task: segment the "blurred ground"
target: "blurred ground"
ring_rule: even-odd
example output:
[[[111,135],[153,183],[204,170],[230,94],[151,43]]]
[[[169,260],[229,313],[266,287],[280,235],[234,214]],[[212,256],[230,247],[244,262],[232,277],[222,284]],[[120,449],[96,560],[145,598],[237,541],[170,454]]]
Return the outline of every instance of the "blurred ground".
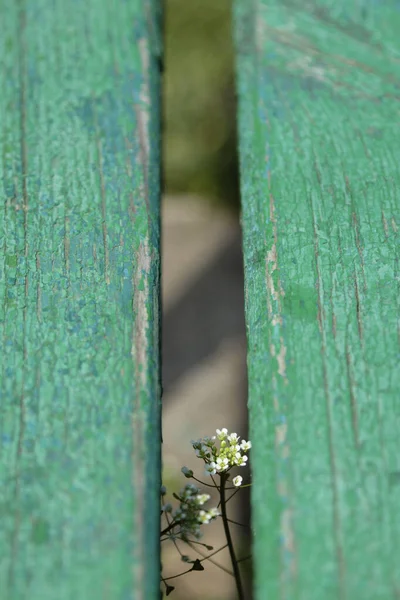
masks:
[[[164,0],[165,36],[164,40],[163,133],[163,169],[167,197],[163,205],[163,439],[164,482],[171,491],[178,490],[189,481],[179,473],[183,464],[197,470],[200,466],[189,440],[213,434],[216,428],[226,427],[245,436],[247,428],[244,308],[241,242],[238,215],[239,204],[234,79],[234,61],[231,20],[231,0]],[[174,600],[232,600],[236,597],[233,578],[208,562],[205,572],[194,572],[170,582],[177,587],[171,596]],[[175,549],[163,547],[163,576],[174,575],[186,569]],[[238,496],[242,501],[230,507],[231,518],[244,522],[248,519],[248,495],[244,489]],[[225,542],[221,530],[214,523],[204,541],[217,548]],[[248,554],[248,530],[236,528],[236,540],[240,555]],[[214,558],[230,569],[228,552],[224,551]]]
[[[200,462],[194,455],[189,440],[213,434],[216,428],[226,427],[245,436],[247,427],[246,402],[246,384],[243,279],[240,232],[237,220],[230,212],[212,206],[199,197],[168,197],[163,204],[163,377],[164,385],[163,408],[163,443],[164,481],[168,488],[178,491],[187,481],[179,472],[183,464],[194,469],[203,478]],[[233,578],[208,562],[205,572],[191,573],[175,581],[176,589],[172,594],[175,599],[229,600],[235,598]],[[185,567],[173,546],[163,556],[164,576],[180,573]],[[212,524],[209,531],[214,532],[203,540],[217,548],[225,542],[221,529]],[[231,507],[231,518],[244,522],[248,517],[246,502]],[[236,539],[242,555],[246,553],[246,529],[237,528],[241,537]],[[216,557],[226,567],[230,568],[228,553],[224,551]],[[247,467],[242,474],[247,476]]]

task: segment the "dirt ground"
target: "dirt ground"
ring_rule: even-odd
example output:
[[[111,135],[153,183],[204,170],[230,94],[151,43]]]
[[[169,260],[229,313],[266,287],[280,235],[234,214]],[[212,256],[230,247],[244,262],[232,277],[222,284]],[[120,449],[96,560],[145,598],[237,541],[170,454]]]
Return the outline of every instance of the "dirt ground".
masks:
[[[184,465],[194,469],[202,477],[201,465],[191,447],[190,440],[215,433],[216,428],[226,427],[246,437],[247,428],[244,305],[243,278],[240,231],[237,220],[229,213],[213,208],[201,198],[168,198],[163,203],[163,448],[164,482],[170,491],[179,490],[187,481],[179,471]],[[234,580],[231,576],[207,561],[205,572],[194,572],[170,582],[176,588],[171,597],[176,599],[231,600],[235,598]],[[163,550],[163,573],[166,577],[185,570],[185,566],[172,544],[168,542]],[[212,524],[203,541],[217,548],[225,543],[221,526]],[[231,506],[231,519],[243,521],[248,519],[247,493],[246,498]],[[246,553],[249,536],[245,528],[236,527],[235,535],[239,554]],[[214,557],[226,568],[231,568],[227,550]],[[195,558],[190,548],[181,549]]]

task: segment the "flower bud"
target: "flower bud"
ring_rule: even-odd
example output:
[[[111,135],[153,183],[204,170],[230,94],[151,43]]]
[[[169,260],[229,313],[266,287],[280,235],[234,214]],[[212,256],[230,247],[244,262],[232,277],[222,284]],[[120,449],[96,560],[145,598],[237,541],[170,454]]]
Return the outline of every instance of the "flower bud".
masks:
[[[183,467],[182,467],[181,471],[187,479],[188,478],[192,478],[193,476],[193,471],[187,467],[185,466]]]

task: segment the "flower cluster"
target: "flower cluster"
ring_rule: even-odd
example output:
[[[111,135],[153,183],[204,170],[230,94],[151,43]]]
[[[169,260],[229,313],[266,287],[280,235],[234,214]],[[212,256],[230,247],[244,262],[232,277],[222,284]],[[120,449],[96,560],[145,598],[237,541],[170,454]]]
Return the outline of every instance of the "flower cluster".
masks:
[[[173,511],[170,503],[166,504],[162,506],[162,512],[171,513],[173,518],[171,526],[171,530],[176,535],[175,527],[179,527],[179,537],[186,540],[190,534],[197,538],[201,538],[200,525],[207,524],[218,517],[220,513],[217,508],[212,508],[207,511],[202,508],[210,498],[209,494],[200,493],[200,491],[194,484],[187,484],[175,497],[179,500],[180,504],[178,508]]]
[[[210,475],[227,471],[236,466],[245,466],[247,462],[248,458],[246,454],[251,448],[251,442],[243,440],[239,442],[240,437],[235,433],[229,433],[227,429],[216,429],[216,436],[203,438],[196,441],[192,441],[192,445],[198,457],[204,460],[206,473]],[[185,467],[181,470],[187,478],[193,476],[193,472]],[[240,486],[242,482],[242,478],[238,476],[234,478],[233,482],[236,487]],[[219,442],[219,448],[217,444],[217,439]]]
[[[203,561],[210,558],[224,548],[228,546],[233,568],[233,574],[235,578],[238,597],[243,598],[243,592],[238,563],[229,531],[229,523],[246,526],[227,517],[227,504],[236,494],[243,483],[243,479],[241,475],[232,476],[230,472],[232,468],[245,466],[249,460],[247,454],[251,447],[251,441],[240,440],[240,436],[235,433],[229,433],[227,428],[216,429],[216,435],[199,439],[191,442],[197,456],[205,467],[206,474],[211,475],[211,483],[206,483],[200,480],[194,475],[193,470],[185,466],[180,470],[185,477],[217,491],[220,499],[217,508],[206,509],[205,505],[212,497],[207,493],[202,493],[198,487],[191,483],[186,484],[178,494],[171,494],[179,503],[178,507],[174,509],[171,503],[166,502],[166,486],[160,486],[162,525],[160,536],[161,541],[169,540],[173,542],[181,556],[182,561],[192,566],[177,575],[165,578],[161,575],[167,597],[174,590],[174,586],[169,585],[169,580],[193,571],[204,570]],[[197,540],[202,537],[201,526],[214,520],[220,516],[223,523],[227,543],[223,546],[208,556],[199,552],[203,558],[192,560],[189,556],[182,553],[177,542],[187,544],[196,551],[195,543],[212,551],[213,547]],[[235,490],[228,498],[225,494],[226,490]],[[216,481],[212,475],[219,475]],[[245,560],[250,557],[246,557],[239,560]],[[248,483],[244,487],[252,485]]]

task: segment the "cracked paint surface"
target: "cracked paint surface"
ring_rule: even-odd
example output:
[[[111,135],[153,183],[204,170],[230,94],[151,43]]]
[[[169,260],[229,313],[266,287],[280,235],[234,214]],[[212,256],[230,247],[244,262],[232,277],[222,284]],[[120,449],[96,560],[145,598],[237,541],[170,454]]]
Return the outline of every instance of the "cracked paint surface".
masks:
[[[0,10],[3,33],[0,40],[0,181],[0,517],[0,600],[44,599],[158,599],[159,580],[160,391],[159,359],[159,48],[153,36],[159,25],[156,2],[150,0],[114,1],[2,0]]]
[[[297,600],[396,598],[400,593],[400,576],[396,558],[400,536],[400,488],[397,475],[400,471],[399,266],[400,175],[398,153],[400,54],[400,12],[396,1],[349,3],[343,0],[333,4],[324,0],[237,0],[235,4],[243,238],[246,285],[250,423],[252,440],[254,548],[257,598]]]

